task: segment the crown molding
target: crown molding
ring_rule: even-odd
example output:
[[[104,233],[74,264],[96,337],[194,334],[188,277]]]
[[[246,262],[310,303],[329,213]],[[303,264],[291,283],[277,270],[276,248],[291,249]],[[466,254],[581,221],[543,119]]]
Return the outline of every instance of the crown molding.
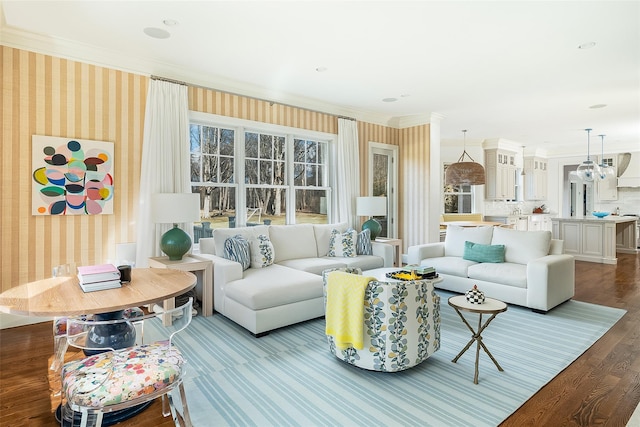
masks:
[[[389,126],[400,129],[403,129],[411,127],[424,125],[430,123],[432,115],[431,113],[425,113],[425,114],[406,116],[392,117],[388,122]]]
[[[367,111],[356,110],[352,108],[325,103],[314,99],[273,91],[267,88],[252,85],[219,76],[196,72],[167,63],[158,61],[146,60],[86,44],[20,30],[4,24],[0,32],[0,44],[10,47],[85,63],[130,73],[149,76],[154,75],[185,82],[189,85],[202,87],[242,96],[332,115],[352,117],[359,121],[393,127],[401,121],[390,116]],[[408,122],[404,126],[423,124]]]

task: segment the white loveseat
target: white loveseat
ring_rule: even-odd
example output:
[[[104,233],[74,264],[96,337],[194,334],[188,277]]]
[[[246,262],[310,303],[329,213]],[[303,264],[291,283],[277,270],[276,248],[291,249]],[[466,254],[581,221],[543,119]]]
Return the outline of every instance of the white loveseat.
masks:
[[[448,226],[445,242],[412,246],[408,248],[408,263],[432,266],[444,280],[437,284],[438,288],[463,293],[477,285],[487,296],[509,303],[527,307],[540,312],[545,312],[574,296],[575,272],[574,256],[563,254],[563,241],[551,238],[551,233],[547,231],[521,231],[498,227],[464,227]],[[504,262],[478,262],[464,258],[472,258],[470,248],[465,246],[466,241],[483,245],[504,245]],[[481,249],[493,249],[497,246],[489,248],[480,246]]]
[[[358,255],[354,257],[328,256],[331,232],[336,228],[341,234],[347,230],[347,224],[301,224],[297,225],[262,225],[251,227],[215,229],[212,238],[200,238],[200,256],[213,260],[213,294],[215,311],[239,324],[257,336],[263,335],[271,330],[303,321],[324,316],[323,287],[322,272],[327,269],[351,267],[365,270],[393,266],[394,247],[387,244],[372,242],[372,255]],[[248,240],[255,239],[260,235],[266,235],[273,246],[273,264],[266,267],[251,267],[243,271],[241,263],[223,258],[225,240],[238,234]]]

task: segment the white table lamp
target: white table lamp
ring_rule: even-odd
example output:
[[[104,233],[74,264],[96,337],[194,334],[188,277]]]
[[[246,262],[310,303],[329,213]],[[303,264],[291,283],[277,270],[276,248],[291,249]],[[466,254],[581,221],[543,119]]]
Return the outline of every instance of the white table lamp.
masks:
[[[386,216],[387,212],[387,197],[357,197],[356,202],[356,215],[370,217],[362,226],[362,230],[369,229],[371,236],[371,240],[375,240],[382,231],[382,226],[373,216]]]
[[[200,220],[200,195],[196,193],[157,193],[152,195],[151,203],[152,217],[155,223],[173,223],[174,227],[162,235],[160,249],[168,256],[170,260],[181,260],[183,256],[190,250],[192,243],[190,236],[184,231],[178,227],[178,223],[188,223]]]

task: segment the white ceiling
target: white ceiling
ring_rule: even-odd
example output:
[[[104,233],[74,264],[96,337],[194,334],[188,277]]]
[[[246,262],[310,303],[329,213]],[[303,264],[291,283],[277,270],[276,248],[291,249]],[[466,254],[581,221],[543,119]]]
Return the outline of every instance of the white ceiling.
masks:
[[[600,134],[606,134],[604,151],[640,150],[640,1],[280,1],[6,1],[1,2],[4,15],[0,37],[1,44],[136,72],[172,78],[207,87],[399,127],[428,122],[432,114],[442,115],[441,132],[444,145],[462,141],[462,129],[467,129],[467,144],[500,138],[528,147],[538,146],[552,155],[586,152],[586,128],[592,128],[591,150],[600,153]],[[143,33],[145,27],[161,28],[171,33],[168,39],[153,39]],[[578,49],[579,44],[596,42],[592,49]],[[166,26],[164,20],[176,20],[178,25]],[[590,109],[590,105],[607,104],[604,108]],[[396,102],[383,102],[382,98],[397,98]]]

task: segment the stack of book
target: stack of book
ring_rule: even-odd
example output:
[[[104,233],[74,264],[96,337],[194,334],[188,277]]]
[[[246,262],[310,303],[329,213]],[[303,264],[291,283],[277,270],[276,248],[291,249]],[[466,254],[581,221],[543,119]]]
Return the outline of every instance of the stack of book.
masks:
[[[84,292],[88,292],[116,288],[121,287],[120,277],[120,273],[116,266],[112,264],[102,264],[100,265],[82,266],[78,267],[78,277],[80,286]]]
[[[415,274],[420,276],[423,278],[428,279],[437,277],[436,268],[422,265],[406,265],[401,269],[408,272],[415,272]]]

